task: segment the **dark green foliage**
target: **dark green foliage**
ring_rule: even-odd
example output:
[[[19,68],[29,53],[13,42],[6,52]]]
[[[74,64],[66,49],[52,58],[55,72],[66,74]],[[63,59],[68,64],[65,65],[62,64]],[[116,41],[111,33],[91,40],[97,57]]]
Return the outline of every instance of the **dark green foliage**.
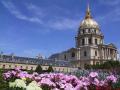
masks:
[[[54,71],[52,67],[53,66],[49,66],[47,72],[54,72]]]
[[[5,71],[2,69],[0,69],[0,90],[8,90],[6,88],[10,87],[8,86],[8,82],[6,82],[3,78],[2,73]]]
[[[42,90],[51,90],[51,88],[50,87],[46,85],[42,85],[41,88],[42,86]]]
[[[91,65],[85,65],[85,69],[92,69],[90,68],[95,69],[115,69],[120,68],[120,62],[118,61],[111,61],[113,60],[109,61],[99,64]]]
[[[112,85],[113,88],[120,88],[120,81]]]
[[[27,89],[19,88],[9,88],[7,89],[4,90],[25,90]]]
[[[91,69],[91,65],[85,64],[84,68],[87,69]]]
[[[42,68],[39,64],[36,68],[35,72],[40,73],[38,74],[42,73]]]

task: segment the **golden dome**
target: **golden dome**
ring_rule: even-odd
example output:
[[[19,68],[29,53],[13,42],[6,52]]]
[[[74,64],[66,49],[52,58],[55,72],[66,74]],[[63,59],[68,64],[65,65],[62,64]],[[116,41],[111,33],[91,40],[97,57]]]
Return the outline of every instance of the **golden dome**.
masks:
[[[86,28],[99,28],[99,26],[97,22],[92,18],[90,10],[89,5],[88,6],[86,13],[85,19],[81,22],[80,27],[81,29]]]

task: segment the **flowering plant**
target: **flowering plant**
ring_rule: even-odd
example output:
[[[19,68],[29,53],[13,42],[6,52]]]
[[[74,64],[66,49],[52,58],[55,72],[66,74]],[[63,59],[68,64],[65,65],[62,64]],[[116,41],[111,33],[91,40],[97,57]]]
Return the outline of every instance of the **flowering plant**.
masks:
[[[88,75],[84,76],[77,77],[74,75],[68,75],[61,73],[52,73],[46,74],[48,73],[40,74],[39,74],[35,72],[32,74],[27,73],[26,71],[22,71],[18,69],[19,70],[9,71],[5,73],[3,73],[3,76],[6,81],[9,81],[9,87],[12,88],[20,88],[22,90],[92,90],[96,89],[95,90],[99,88],[99,90],[105,90],[102,88],[112,85],[112,84],[117,82],[117,78],[113,75],[109,75],[103,80],[99,78],[99,74],[96,72],[90,72]],[[17,89],[13,89],[11,90],[15,90]],[[14,77],[14,82],[13,80]],[[103,89],[100,89],[101,88]]]

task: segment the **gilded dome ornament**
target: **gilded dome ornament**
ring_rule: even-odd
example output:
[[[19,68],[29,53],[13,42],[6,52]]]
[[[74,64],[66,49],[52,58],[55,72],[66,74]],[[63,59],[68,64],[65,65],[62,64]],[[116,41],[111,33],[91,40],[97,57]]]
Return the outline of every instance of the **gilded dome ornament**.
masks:
[[[89,6],[89,3],[88,5],[85,18],[81,23],[80,25],[80,29],[89,28],[95,28],[99,29],[99,26],[97,22],[92,18]]]

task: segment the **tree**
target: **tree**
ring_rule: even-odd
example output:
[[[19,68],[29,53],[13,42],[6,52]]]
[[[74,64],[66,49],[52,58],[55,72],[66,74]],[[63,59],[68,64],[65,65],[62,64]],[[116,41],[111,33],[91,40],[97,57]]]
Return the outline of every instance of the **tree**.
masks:
[[[48,70],[46,71],[50,72],[54,72],[53,68],[51,67],[53,66],[49,66]]]
[[[108,61],[107,61],[103,63],[99,64],[91,65],[91,68],[94,69],[109,69],[109,70],[113,69],[120,68],[120,62],[119,61],[115,61],[112,60]],[[85,67],[88,68],[88,66]]]
[[[91,69],[91,65],[87,64],[85,64],[84,68],[87,69]]]
[[[40,73],[42,73],[42,68],[39,64],[36,68],[35,72]]]

